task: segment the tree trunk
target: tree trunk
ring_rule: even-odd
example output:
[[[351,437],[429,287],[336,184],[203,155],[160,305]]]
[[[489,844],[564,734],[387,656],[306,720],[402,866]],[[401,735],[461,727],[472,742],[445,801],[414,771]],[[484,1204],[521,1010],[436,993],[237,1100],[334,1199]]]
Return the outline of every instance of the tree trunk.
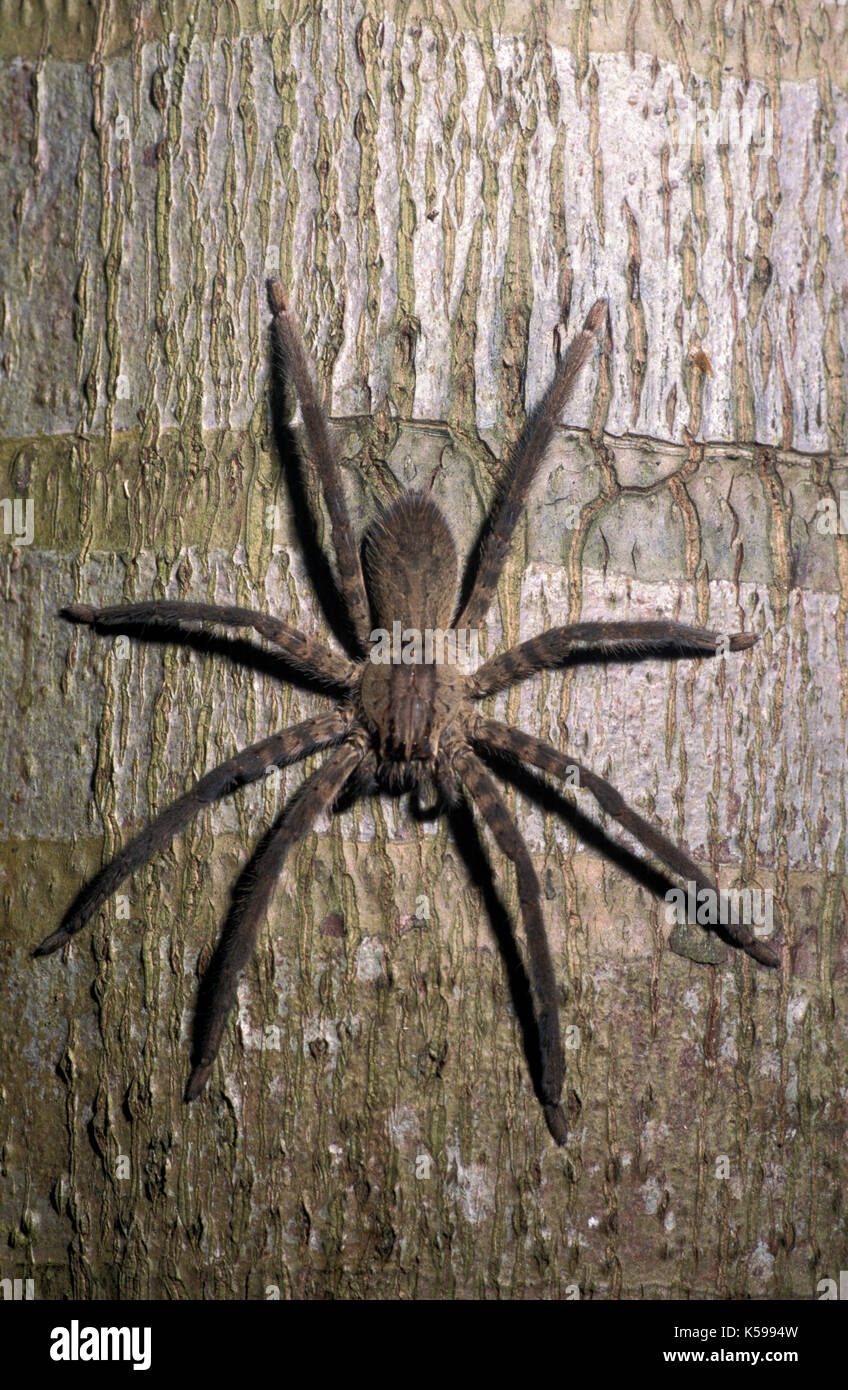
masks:
[[[256,7],[177,6],[171,34],[154,4],[104,7],[90,32],[58,13],[2,59],[5,298],[1,365],[6,806],[0,850],[4,909],[4,1278],[34,1278],[36,1297],[811,1297],[844,1266],[848,606],[846,14],[842,6],[660,3],[480,6],[270,3]],[[63,958],[31,959],[80,886],[145,822],[230,752],[328,706],[323,696],[279,681],[268,655],[217,641],[209,649],[97,636],[56,616],[64,604],[189,597],[259,607],[333,641],[304,556],[304,516],[270,429],[265,274],[286,282],[332,416],[357,529],[404,487],[431,487],[467,555],[525,415],[550,378],[557,349],[600,295],[609,298],[612,338],[589,364],[537,480],[490,617],[489,649],[577,619],[666,617],[760,635],[756,648],[715,660],[581,666],[528,681],[486,706],[601,772],[725,886],[758,889],[784,920],[785,968],[768,972],[699,929],[673,930],[654,875],[634,878],[636,848],[587,799],[506,793],[535,861],[561,994],[570,1144],[554,1147],[535,1099],[496,930],[520,921],[513,872],[485,842],[504,910],[494,906],[471,840],[457,846],[444,821],[416,823],[404,801],[367,800],[322,821],[289,857],[206,1093],[183,1105],[197,989],[244,864],[303,776],[296,767],[219,801],[129,881]],[[608,832],[588,844],[576,834],[570,804]]]

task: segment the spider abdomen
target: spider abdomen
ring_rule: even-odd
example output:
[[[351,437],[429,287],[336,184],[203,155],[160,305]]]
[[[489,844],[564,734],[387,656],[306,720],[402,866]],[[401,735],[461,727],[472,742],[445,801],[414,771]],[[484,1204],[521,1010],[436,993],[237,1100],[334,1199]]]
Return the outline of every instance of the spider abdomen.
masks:
[[[458,562],[455,544],[447,522],[438,506],[424,493],[412,492],[404,495],[385,511],[371,527],[366,538],[366,569],[369,593],[378,629],[391,631],[395,623],[422,631],[448,630],[456,609],[458,594]]]
[[[402,495],[373,525],[366,538],[366,574],[376,626],[372,632],[370,649],[360,688],[361,711],[382,760],[391,763],[431,760],[437,756],[441,736],[453,719],[467,688],[463,668],[468,657],[462,635],[450,626],[458,601],[458,566],[456,548],[447,522],[437,505],[426,494],[415,492]]]

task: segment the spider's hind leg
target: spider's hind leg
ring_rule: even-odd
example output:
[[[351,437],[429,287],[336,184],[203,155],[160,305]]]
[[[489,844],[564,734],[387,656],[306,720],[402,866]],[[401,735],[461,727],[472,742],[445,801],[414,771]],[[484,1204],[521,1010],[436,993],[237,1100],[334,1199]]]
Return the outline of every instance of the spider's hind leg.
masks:
[[[591,355],[598,330],[609,321],[607,300],[598,300],[589,311],[582,329],[570,343],[566,352],[559,362],[550,385],[529,416],[525,428],[506,470],[501,492],[489,519],[472,588],[462,611],[453,624],[475,629],[481,624],[492,601],[512,540],[513,535],[539,467],[552,437],[555,424],[571,395],[582,368]]]
[[[355,727],[351,732],[351,742],[341,744],[300,788],[251,867],[250,880],[242,897],[238,898],[201,988],[192,1071],[185,1092],[186,1102],[195,1099],[205,1086],[219,1049],[227,1019],[234,1002],[239,978],[252,954],[276,880],[291,846],[309,831],[319,815],[332,805],[364,757],[362,743],[353,741],[357,732]]]
[[[500,849],[515,866],[518,884],[520,908],[528,947],[531,988],[538,1055],[538,1072],[533,1079],[550,1134],[559,1146],[568,1143],[568,1127],[561,1100],[564,1077],[564,1060],[558,1016],[557,985],[541,909],[541,888],[527,847],[498,789],[481,762],[466,744],[456,750],[453,760],[455,775],[473,799]]]

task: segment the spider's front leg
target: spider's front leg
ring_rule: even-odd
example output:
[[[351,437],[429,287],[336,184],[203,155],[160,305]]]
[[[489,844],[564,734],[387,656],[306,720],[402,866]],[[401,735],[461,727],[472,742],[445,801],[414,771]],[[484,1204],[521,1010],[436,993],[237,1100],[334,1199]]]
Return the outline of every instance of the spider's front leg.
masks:
[[[343,491],[338,461],[311,377],[304,347],[281,280],[271,276],[266,285],[273,322],[272,328],[274,345],[273,368],[276,373],[283,367],[291,377],[300,403],[309,454],[318,474],[330,519],[333,545],[336,557],[341,593],[361,654],[369,649],[371,628],[370,609],[360,558],[359,549],[351,524]]]
[[[597,332],[608,320],[607,300],[598,300],[589,311],[582,329],[570,343],[547,390],[528,417],[526,426],[508,467],[499,500],[492,513],[480,555],[479,564],[468,599],[453,625],[475,628],[481,624],[492,601],[517,523],[526,503],[530,489],[553,434],[556,422],[568,401],[582,369],[592,352]]]

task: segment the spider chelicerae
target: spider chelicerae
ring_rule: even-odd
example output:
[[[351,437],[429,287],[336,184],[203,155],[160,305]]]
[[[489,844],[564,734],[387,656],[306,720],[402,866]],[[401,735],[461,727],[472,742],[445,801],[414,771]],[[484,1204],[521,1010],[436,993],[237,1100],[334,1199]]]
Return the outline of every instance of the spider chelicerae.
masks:
[[[552,382],[527,420],[462,586],[456,549],[447,520],[426,492],[407,493],[384,511],[359,547],[350,524],[338,464],[298,331],[279,278],[268,280],[275,374],[292,381],[300,403],[308,454],[318,474],[330,521],[339,590],[351,631],[347,656],[267,614],[232,606],[161,600],[97,609],[80,603],[62,610],[62,617],[108,634],[163,624],[189,633],[198,622],[255,630],[293,666],[338,695],[333,708],[249,746],[212,770],[125,846],[79,893],[59,926],[35,953],[44,956],[66,946],[131,872],[167,844],[203,807],[239,786],[321,750],[331,750],[322,765],[307,778],[266,838],[247,889],[237,900],[203,984],[209,1004],[199,1012],[186,1100],[196,1099],[209,1078],[243,970],[251,957],[275,883],[290,848],[343,793],[434,789],[449,808],[470,799],[515,871],[528,957],[533,1033],[527,1056],[549,1131],[559,1145],[567,1141],[567,1124],[561,1101],[564,1072],[555,977],[542,914],[539,881],[525,842],[484,760],[508,757],[549,777],[585,787],[606,812],[671,871],[717,897],[718,890],[688,855],[625,803],[609,782],[542,740],[480,713],[479,701],[535,674],[580,659],[640,659],[646,655],[703,656],[752,647],[753,635],[727,635],[670,621],[583,622],[550,630],[491,657],[470,674],[450,657],[450,636],[476,632],[489,610],[517,523],[556,423],[608,317],[606,300],[598,300],[558,363]],[[780,964],[780,952],[741,923],[717,921],[713,926],[721,937],[768,967]],[[386,633],[402,634],[403,654],[377,660]]]

